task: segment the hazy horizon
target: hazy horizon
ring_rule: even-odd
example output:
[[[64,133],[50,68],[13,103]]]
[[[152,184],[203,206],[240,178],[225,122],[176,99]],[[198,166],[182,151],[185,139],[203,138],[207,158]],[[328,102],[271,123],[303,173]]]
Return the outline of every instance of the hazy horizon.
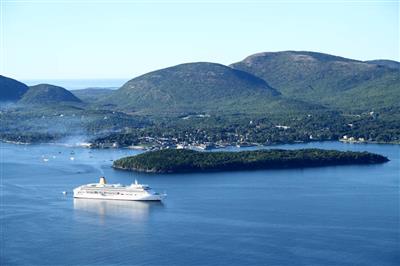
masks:
[[[72,79],[29,79],[23,80],[25,79],[19,80],[29,86],[41,84],[49,84],[59,86],[71,91],[89,88],[101,88],[116,89],[122,86],[126,82],[131,79],[122,79],[124,78],[118,79],[114,78],[110,79],[102,79],[90,78],[76,79],[70,78]]]
[[[45,83],[48,81],[96,81],[94,80],[101,81],[128,81],[141,75],[145,74],[149,72],[156,71],[161,69],[163,68],[156,68],[158,69],[151,70],[145,73],[139,74],[135,76],[129,77],[110,77],[112,78],[102,77],[97,78],[95,77],[86,77],[74,78],[76,77],[62,78],[55,77],[49,78],[30,78],[24,79],[24,78],[20,80],[30,86],[41,83]],[[395,61],[400,63],[400,61],[392,59],[380,58],[373,58],[365,60],[360,60],[356,58],[348,58],[351,59],[362,61],[379,60],[386,60]],[[180,64],[191,63],[196,63],[194,62],[184,62]],[[165,68],[176,66],[177,65],[173,65],[171,66],[166,66]],[[332,54],[330,54],[336,56],[340,56],[342,55]],[[211,63],[215,63],[219,64],[221,63],[215,62],[209,62]],[[255,52],[257,53],[252,53],[254,54],[261,53],[263,52]],[[281,51],[271,51],[274,52],[283,52]],[[205,61],[195,61],[198,62],[207,62]],[[317,52],[317,51],[307,51],[310,52]],[[324,53],[322,52],[318,51],[318,54],[319,53]],[[289,50],[292,51],[298,51],[296,50]],[[270,51],[263,51],[266,52],[272,52]],[[227,64],[228,66],[231,64]],[[236,62],[231,62],[234,63]],[[14,77],[9,77],[12,78]]]

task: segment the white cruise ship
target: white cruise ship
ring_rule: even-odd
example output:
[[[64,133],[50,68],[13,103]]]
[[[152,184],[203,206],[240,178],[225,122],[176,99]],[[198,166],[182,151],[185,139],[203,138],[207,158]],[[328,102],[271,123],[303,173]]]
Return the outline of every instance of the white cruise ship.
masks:
[[[73,190],[74,198],[98,199],[117,200],[142,201],[161,201],[167,195],[155,192],[147,185],[142,184],[138,184],[136,180],[133,184],[127,186],[119,184],[107,184],[105,177],[100,177],[99,183],[95,183],[84,185],[78,187]]]

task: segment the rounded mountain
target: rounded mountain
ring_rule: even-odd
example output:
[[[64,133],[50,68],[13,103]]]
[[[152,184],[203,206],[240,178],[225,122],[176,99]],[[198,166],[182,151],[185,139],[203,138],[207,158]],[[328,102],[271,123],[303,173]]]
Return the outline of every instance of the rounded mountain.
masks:
[[[38,84],[40,85],[31,86],[28,91],[27,91],[19,102],[25,104],[34,104],[32,105],[41,104],[53,104],[65,102],[79,103],[81,100],[75,96],[69,91],[61,87],[48,84]]]
[[[263,99],[270,99],[280,94],[262,79],[248,73],[219,64],[204,62],[183,64],[159,70],[142,75],[129,81],[111,95],[104,103],[110,103],[122,109],[128,109],[132,111],[169,112],[202,111],[217,110],[223,107],[226,110],[232,107],[236,107]]]

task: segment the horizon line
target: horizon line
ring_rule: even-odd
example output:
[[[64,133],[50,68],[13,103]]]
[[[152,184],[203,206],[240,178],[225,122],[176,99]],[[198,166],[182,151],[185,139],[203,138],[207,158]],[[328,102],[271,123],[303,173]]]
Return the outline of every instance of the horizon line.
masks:
[[[5,75],[0,73],[0,75],[15,79],[22,81],[51,80],[129,80],[151,72],[163,69],[180,65],[184,64],[197,63],[201,62],[206,63],[211,63],[220,64],[228,67],[232,64],[239,62],[250,56],[265,53],[270,53],[293,52],[307,52],[324,54],[328,55],[357,61],[361,62],[365,62],[377,60],[386,60],[395,62],[400,63],[400,58],[398,59],[377,58],[364,60],[360,59],[357,59],[345,56],[335,54],[327,52],[306,50],[300,49],[301,50],[289,49],[287,50],[264,51],[258,52],[253,52],[253,53],[243,57],[243,59],[239,61],[227,64],[222,63],[218,62],[206,61],[196,61],[182,62],[177,64],[173,64],[165,67],[158,67],[140,74],[129,77],[105,77],[102,75],[104,77],[50,77],[48,78],[44,77],[40,78],[34,77],[14,77],[11,75]]]

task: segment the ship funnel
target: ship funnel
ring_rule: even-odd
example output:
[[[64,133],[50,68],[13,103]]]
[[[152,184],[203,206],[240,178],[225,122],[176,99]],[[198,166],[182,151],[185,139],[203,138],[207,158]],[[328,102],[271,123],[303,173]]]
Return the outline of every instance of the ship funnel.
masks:
[[[100,177],[99,184],[104,185],[106,184],[106,180],[105,177]]]

